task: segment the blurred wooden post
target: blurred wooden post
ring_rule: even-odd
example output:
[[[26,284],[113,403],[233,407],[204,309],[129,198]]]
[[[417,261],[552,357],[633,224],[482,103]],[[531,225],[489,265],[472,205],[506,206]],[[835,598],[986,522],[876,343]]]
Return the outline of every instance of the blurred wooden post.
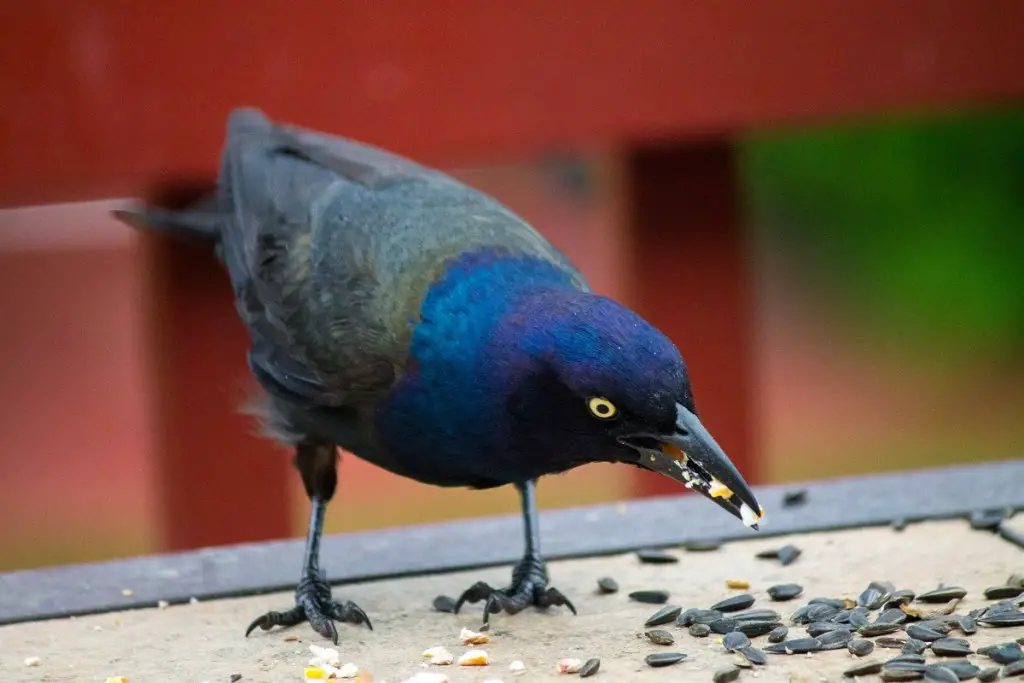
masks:
[[[147,261],[148,351],[155,408],[154,471],[161,550],[170,551],[286,537],[292,535],[289,486],[293,479],[288,451],[254,435],[256,427],[250,418],[239,412],[250,391],[246,357],[248,342],[244,328],[234,312],[230,282],[210,250],[155,235],[144,237]]]
[[[632,303],[645,318],[665,332],[679,347],[688,366],[701,419],[749,482],[758,480],[756,441],[758,431],[754,411],[755,392],[753,282],[747,257],[734,148],[725,138],[703,141],[634,148],[625,157],[628,212],[632,245]],[[678,483],[638,470],[635,492],[640,495],[679,493]]]

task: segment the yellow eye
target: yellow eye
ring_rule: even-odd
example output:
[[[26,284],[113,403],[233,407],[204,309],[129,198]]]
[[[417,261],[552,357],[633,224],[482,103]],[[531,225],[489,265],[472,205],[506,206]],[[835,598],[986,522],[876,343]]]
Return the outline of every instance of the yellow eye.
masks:
[[[614,404],[605,398],[595,397],[588,400],[588,407],[590,411],[595,417],[605,420],[613,418],[617,413],[617,409]]]

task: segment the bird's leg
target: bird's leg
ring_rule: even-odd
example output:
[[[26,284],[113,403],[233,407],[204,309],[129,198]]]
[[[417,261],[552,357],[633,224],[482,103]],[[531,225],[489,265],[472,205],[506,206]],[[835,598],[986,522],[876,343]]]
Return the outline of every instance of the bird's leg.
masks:
[[[539,533],[539,522],[533,480],[517,485],[521,497],[525,536],[525,554],[513,570],[511,586],[503,589],[495,589],[485,582],[477,582],[463,593],[456,602],[455,613],[467,602],[473,603],[485,600],[483,622],[487,626],[490,614],[504,611],[511,615],[519,612],[531,604],[543,609],[553,606],[563,605],[576,614],[573,604],[556,588],[550,587],[545,564],[540,554]]]
[[[317,443],[304,443],[296,446],[295,465],[301,474],[305,488],[311,502],[311,510],[304,554],[302,575],[295,592],[295,605],[288,610],[267,612],[254,620],[245,632],[247,637],[257,626],[267,631],[276,626],[292,626],[307,620],[317,633],[338,643],[338,635],[334,621],[371,625],[366,613],[352,602],[339,603],[332,599],[331,588],[319,566],[319,553],[326,508],[335,491],[337,480],[337,449],[333,444]]]

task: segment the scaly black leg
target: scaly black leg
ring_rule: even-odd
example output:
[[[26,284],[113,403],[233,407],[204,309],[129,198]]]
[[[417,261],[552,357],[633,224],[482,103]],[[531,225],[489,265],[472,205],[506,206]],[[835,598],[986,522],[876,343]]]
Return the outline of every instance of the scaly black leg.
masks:
[[[495,589],[485,582],[477,582],[463,593],[456,602],[455,609],[456,614],[466,602],[473,603],[485,600],[483,622],[487,626],[491,614],[504,611],[511,615],[521,611],[531,604],[542,609],[564,605],[575,615],[576,610],[572,603],[556,588],[550,586],[545,564],[540,554],[538,514],[535,501],[534,480],[516,485],[521,497],[525,532],[525,551],[523,559],[514,567],[511,586],[503,589]]]
[[[336,470],[337,452],[333,444],[299,444],[296,449],[295,464],[299,470],[312,504],[304,554],[302,575],[295,592],[295,606],[285,611],[270,611],[255,619],[246,630],[247,637],[257,626],[266,631],[276,626],[289,627],[307,620],[317,633],[338,644],[338,633],[333,621],[365,624],[372,629],[370,621],[364,611],[352,602],[339,603],[333,600],[326,576],[319,566],[319,553],[326,508],[336,488],[337,476]]]

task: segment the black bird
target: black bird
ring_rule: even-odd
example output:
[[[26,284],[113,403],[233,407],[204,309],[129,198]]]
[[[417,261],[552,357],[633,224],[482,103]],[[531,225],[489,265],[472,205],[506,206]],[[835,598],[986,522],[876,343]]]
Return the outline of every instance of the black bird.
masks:
[[[678,350],[664,335],[624,306],[591,292],[580,272],[530,225],[493,199],[440,172],[362,143],[270,121],[258,110],[241,107],[230,114],[216,190],[183,211],[143,208],[114,212],[125,223],[207,241],[223,263],[233,285],[237,312],[250,333],[249,366],[265,393],[261,418],[269,436],[294,449],[294,460],[312,505],[302,572],[292,609],[258,616],[245,632],[308,621],[317,632],[337,642],[335,621],[370,624],[364,611],[351,602],[335,602],[318,558],[326,506],[336,490],[338,446],[396,474],[438,486],[484,489],[511,484],[521,493],[526,549],[508,587],[498,590],[480,581],[463,593],[457,603],[485,601],[484,622],[492,612],[573,604],[550,583],[540,551],[534,486],[537,478],[593,462],[625,463],[654,470],[695,489],[756,529],[762,512],[747,484],[698,419],[685,364]]]

